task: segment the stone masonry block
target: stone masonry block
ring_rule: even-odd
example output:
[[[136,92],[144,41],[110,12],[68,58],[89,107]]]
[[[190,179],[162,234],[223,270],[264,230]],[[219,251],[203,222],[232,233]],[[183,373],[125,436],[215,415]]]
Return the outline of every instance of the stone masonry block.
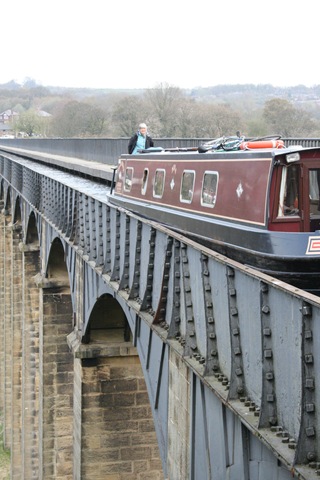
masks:
[[[132,410],[129,406],[128,408],[124,407],[125,408],[109,408],[103,411],[103,416],[104,420],[108,421],[115,420],[132,420],[130,419],[135,418],[132,414]]]
[[[130,434],[126,432],[120,432],[122,433],[117,433],[105,435],[101,435],[101,440],[100,440],[102,449],[103,448],[109,448],[115,445],[119,447],[126,447],[130,446],[131,442],[131,438],[132,438]]]
[[[83,452],[83,462],[88,464],[97,463],[103,464],[103,463],[112,461],[116,462],[120,460],[120,455],[121,451],[117,448],[112,448],[114,449],[99,450],[95,450],[89,449],[85,451],[84,449]]]
[[[121,393],[112,395],[112,405],[113,405],[118,408],[125,406],[132,406],[136,404],[136,394],[132,392],[128,392],[130,393]],[[105,403],[104,402],[104,398],[101,398],[101,404]],[[106,401],[106,406],[108,406],[108,404]]]
[[[154,431],[154,425],[152,417],[151,419],[144,419],[139,421],[139,432],[147,432]]]
[[[106,393],[113,392],[119,392],[136,391],[137,387],[137,379],[133,378],[133,379],[124,380],[120,381],[113,381],[103,382],[101,386],[102,392]]]
[[[119,462],[107,463],[107,462],[101,467],[101,471],[105,474],[116,473],[132,473],[132,462]]]
[[[149,405],[147,406],[141,406],[134,407],[132,408],[132,412],[133,418],[137,419],[142,419],[151,418],[152,416],[151,406]]]
[[[141,367],[137,368],[137,365],[124,365],[120,367],[118,367],[110,366],[111,374],[111,378],[112,380],[117,379],[117,380],[134,378],[136,379],[141,378]]]
[[[155,433],[156,432],[149,432],[145,433],[136,435],[132,435],[132,441],[133,445],[141,446],[144,445],[157,445],[157,439]]]
[[[139,428],[139,422],[133,419],[132,418],[129,422],[128,420],[116,421],[111,419],[109,422],[105,421],[104,426],[104,431],[107,432],[116,432],[123,431],[127,433],[130,432],[138,432]],[[89,429],[86,429],[87,432],[90,433],[90,426]]]
[[[147,391],[145,392],[141,392],[136,394],[136,401],[137,405],[140,405],[145,404],[149,405],[150,401],[149,400],[149,396],[147,392]]]
[[[150,447],[134,447],[129,449],[121,448],[120,451],[120,458],[123,460],[139,460],[139,459],[143,460],[151,457],[151,453],[152,451]]]

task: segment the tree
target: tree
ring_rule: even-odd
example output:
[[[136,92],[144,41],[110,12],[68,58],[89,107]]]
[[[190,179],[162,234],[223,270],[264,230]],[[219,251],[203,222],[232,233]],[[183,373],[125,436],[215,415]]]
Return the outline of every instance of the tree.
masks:
[[[198,104],[192,99],[184,98],[179,100],[179,104],[176,111],[176,136],[183,138],[191,137],[195,135],[195,119],[198,109]]]
[[[28,110],[20,114],[19,119],[15,123],[15,132],[23,132],[29,136],[37,135],[41,134],[41,120],[36,111],[32,110]]]
[[[305,110],[295,108],[287,99],[275,98],[266,102],[263,110],[263,114],[266,124],[270,129],[273,134],[279,134],[285,137],[289,137],[312,136],[318,129],[318,125]]]
[[[161,83],[155,88],[146,90],[145,94],[149,115],[150,122],[152,126],[152,131],[155,136],[162,137],[173,137],[177,135],[179,130],[178,127],[179,112],[184,96],[180,88]]]
[[[140,123],[144,122],[148,124],[148,118],[147,111],[144,100],[139,97],[135,96],[126,96],[114,103],[111,117],[113,126],[112,131],[115,136],[131,137],[135,131],[136,132]]]
[[[199,138],[214,138],[224,136],[235,136],[237,131],[245,131],[245,124],[239,113],[232,109],[229,105],[219,104],[210,104],[202,103],[198,105],[198,109],[195,113],[194,118],[194,127],[192,136],[195,136]]]
[[[87,103],[75,101],[71,101],[62,106],[60,111],[56,113],[52,123],[52,134],[62,137],[78,137],[99,136],[103,130],[105,120],[105,116],[101,109],[87,104]]]
[[[53,115],[52,119],[38,119],[46,123],[34,129],[29,121],[29,130],[36,134],[65,137],[103,136],[108,137],[129,137],[134,133],[141,122],[146,122],[153,137],[180,138],[192,137],[203,138],[234,135],[238,129],[248,137],[278,134],[284,136],[316,137],[320,135],[320,85],[310,88],[302,86],[283,88],[267,85],[221,85],[189,91],[164,83],[159,84],[155,88],[144,90],[128,89],[127,91],[110,89],[74,89],[59,87],[41,87],[32,79],[27,78],[22,86],[13,82],[0,85],[0,112],[10,109],[21,113],[43,110]]]

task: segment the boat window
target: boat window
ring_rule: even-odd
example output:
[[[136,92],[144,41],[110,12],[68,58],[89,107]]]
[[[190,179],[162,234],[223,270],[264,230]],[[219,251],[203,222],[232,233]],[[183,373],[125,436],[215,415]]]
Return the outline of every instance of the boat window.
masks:
[[[213,208],[215,206],[217,194],[218,185],[218,181],[219,177],[218,172],[205,172],[203,179],[201,199],[201,204],[204,206]]]
[[[319,230],[320,226],[320,169],[309,169],[309,200],[310,222],[310,231]]]
[[[143,177],[142,182],[141,192],[144,196],[146,193],[147,186],[148,180],[149,171],[148,169],[144,169]]]
[[[283,167],[282,174],[280,191],[278,215],[279,217],[290,216],[299,214],[299,177],[300,169],[299,165],[294,164],[287,166]]]
[[[133,172],[133,168],[131,167],[127,167],[125,172],[125,176],[124,189],[126,191],[131,191],[132,183]]]
[[[183,173],[181,181],[180,196],[180,201],[183,202],[191,203],[193,197],[194,187],[195,173],[196,172],[187,170],[183,172]]]
[[[154,197],[161,198],[163,194],[164,189],[165,175],[165,170],[161,169],[156,170],[156,171],[154,179],[153,194]]]
[[[320,196],[320,172],[319,168],[314,170],[309,170],[309,193],[311,204],[316,205],[316,209],[318,213],[320,210],[319,200]]]

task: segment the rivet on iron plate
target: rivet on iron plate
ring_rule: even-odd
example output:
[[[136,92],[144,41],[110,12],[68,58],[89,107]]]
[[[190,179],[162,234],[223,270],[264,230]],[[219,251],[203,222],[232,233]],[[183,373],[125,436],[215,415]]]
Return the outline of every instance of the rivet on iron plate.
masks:
[[[308,437],[315,436],[315,430],[313,426],[309,426],[311,427],[307,427],[306,430],[306,434]]]
[[[305,316],[311,316],[312,314],[312,310],[311,306],[304,305],[301,309],[302,314]]]
[[[310,451],[308,452],[307,453],[307,460],[310,461],[314,461],[316,459],[316,455],[315,452]]]
[[[308,340],[312,340],[313,336],[312,332],[311,330],[307,330],[306,332],[305,330],[305,339]]]
[[[315,404],[313,403],[307,403],[305,406],[305,411],[309,413],[311,413],[315,411]]]
[[[313,355],[311,354],[306,354],[305,357],[305,362],[308,364],[312,364],[313,362]]]
[[[312,389],[316,388],[314,386],[314,379],[312,378],[307,378],[306,380],[305,387],[308,389]]]
[[[235,274],[233,269],[229,267],[227,269],[227,274],[229,277],[233,277],[234,275]]]

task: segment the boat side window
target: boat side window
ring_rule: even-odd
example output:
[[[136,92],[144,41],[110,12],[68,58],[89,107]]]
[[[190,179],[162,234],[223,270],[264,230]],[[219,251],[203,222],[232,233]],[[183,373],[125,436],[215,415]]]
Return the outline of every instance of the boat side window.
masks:
[[[194,189],[195,171],[185,170],[183,173],[181,181],[180,196],[180,201],[182,202],[191,203],[193,196]]]
[[[288,216],[299,215],[299,180],[300,166],[296,164],[284,166],[282,172],[279,201],[278,217],[283,217]]]
[[[131,190],[132,185],[133,169],[132,167],[127,167],[125,173],[124,190],[128,192],[132,191]]]
[[[214,171],[208,171],[204,173],[202,186],[201,201],[201,205],[212,208],[215,206],[217,195],[219,176],[218,172]]]
[[[141,192],[144,196],[146,193],[147,185],[148,181],[149,171],[148,169],[144,169],[142,183]]]
[[[154,179],[153,192],[153,196],[159,198],[161,198],[163,194],[164,189],[165,177],[165,170],[163,169],[157,169],[155,173]]]
[[[312,169],[314,170],[309,170],[309,192],[310,210],[310,214],[311,216],[315,215],[319,216],[320,214],[320,169]]]

